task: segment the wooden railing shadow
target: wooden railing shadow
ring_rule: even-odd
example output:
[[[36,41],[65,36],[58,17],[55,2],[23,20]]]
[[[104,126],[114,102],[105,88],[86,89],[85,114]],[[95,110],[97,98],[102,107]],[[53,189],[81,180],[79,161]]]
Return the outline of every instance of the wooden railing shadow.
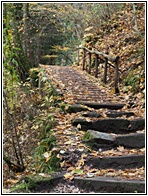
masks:
[[[91,50],[85,47],[79,47],[77,48],[78,52],[78,66],[79,64],[80,53],[79,51],[83,49],[83,55],[82,59],[83,59],[82,65],[82,69],[85,70],[86,70],[86,53],[87,53],[89,58],[88,59],[88,67],[87,71],[90,75],[91,71],[92,65],[92,54],[95,54],[95,76],[97,79],[98,75],[98,69],[100,61],[105,63],[104,70],[103,82],[106,83],[107,83],[107,69],[108,65],[114,68],[115,70],[115,74],[114,83],[115,93],[119,93],[118,83],[119,77],[119,71],[118,66],[119,58],[120,58],[119,56],[113,57],[109,56],[109,55],[99,51],[95,50]],[[111,64],[112,63],[114,64]]]

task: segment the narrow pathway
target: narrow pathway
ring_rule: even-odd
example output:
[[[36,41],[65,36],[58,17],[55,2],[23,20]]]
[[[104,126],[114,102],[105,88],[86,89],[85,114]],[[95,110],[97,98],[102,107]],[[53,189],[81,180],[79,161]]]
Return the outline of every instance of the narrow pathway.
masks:
[[[105,193],[144,193],[145,191],[144,171],[145,161],[145,119],[137,114],[133,107],[131,110],[127,110],[127,105],[123,96],[117,96],[101,85],[99,87],[99,82],[95,82],[92,77],[87,75],[87,73],[76,69],[76,67],[65,67],[59,66],[39,65],[46,73],[54,86],[62,92],[64,98],[64,102],[68,104],[71,110],[63,116],[55,116],[58,120],[59,124],[56,128],[56,135],[59,141],[58,145],[66,152],[62,155],[63,161],[62,169],[74,177],[74,183],[76,187],[81,187],[81,191],[85,190],[86,192]],[[79,168],[86,174],[73,176],[72,169],[70,168]],[[92,135],[92,137],[88,138],[84,142],[84,137],[82,140],[82,133],[78,132],[82,130]],[[89,145],[91,149],[85,149],[86,153],[80,150],[82,146],[84,147],[85,142]],[[82,105],[88,106],[83,108]],[[82,103],[80,104],[76,104],[74,103]]]
[[[86,74],[85,72],[81,73],[74,68],[73,67],[61,66],[54,66],[44,65],[40,65],[40,67],[44,69],[49,76],[50,80],[56,84],[56,88],[62,90],[62,93],[64,93],[64,96],[67,101],[71,102],[88,101],[100,103],[118,103],[120,99],[118,98],[114,95],[109,97],[107,94],[105,87],[103,90],[99,87],[99,83],[98,85],[91,81],[91,77],[86,76]]]

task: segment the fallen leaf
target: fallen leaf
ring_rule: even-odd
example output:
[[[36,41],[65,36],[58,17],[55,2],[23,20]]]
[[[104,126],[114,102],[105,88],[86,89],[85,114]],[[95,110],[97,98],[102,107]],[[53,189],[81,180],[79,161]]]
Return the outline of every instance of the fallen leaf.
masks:
[[[64,175],[64,179],[74,180],[73,179],[74,177],[72,173],[67,173],[65,174]]]
[[[62,162],[60,162],[60,166],[63,167],[65,166],[65,160]]]
[[[125,151],[124,150],[124,147],[123,146],[120,146],[116,148],[121,152]]]
[[[8,178],[7,183],[14,184],[15,184],[20,181],[16,179],[9,179]]]
[[[76,169],[71,172],[74,174],[83,174],[84,173],[83,170],[79,169]]]
[[[65,144],[72,144],[73,142],[73,140],[70,140],[64,143]]]

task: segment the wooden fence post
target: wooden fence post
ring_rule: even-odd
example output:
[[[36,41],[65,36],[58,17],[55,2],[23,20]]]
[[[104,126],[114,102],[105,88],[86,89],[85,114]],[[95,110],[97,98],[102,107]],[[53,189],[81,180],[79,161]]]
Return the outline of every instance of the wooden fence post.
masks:
[[[109,59],[105,58],[105,64],[104,71],[104,75],[103,82],[106,83],[107,81],[107,66],[108,60]]]
[[[85,70],[85,58],[86,52],[84,47],[83,52],[83,70]]]
[[[98,69],[99,63],[98,58],[98,54],[95,54],[95,77],[98,78]]]
[[[77,58],[77,66],[79,66],[79,48],[77,54],[78,55]]]
[[[89,53],[89,65],[88,72],[90,75],[91,71],[91,53]]]
[[[118,56],[116,57],[115,66],[115,93],[119,93],[118,84],[118,76],[119,78],[118,73],[118,62],[120,57]]]

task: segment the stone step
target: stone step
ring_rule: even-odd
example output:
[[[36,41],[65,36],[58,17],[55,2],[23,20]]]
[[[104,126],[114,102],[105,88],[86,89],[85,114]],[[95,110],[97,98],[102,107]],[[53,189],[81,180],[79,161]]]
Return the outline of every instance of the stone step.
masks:
[[[122,111],[120,112],[112,111],[108,111],[110,112],[106,112],[106,115],[111,118],[115,118],[123,116],[126,116],[127,118],[131,116],[135,116],[136,115],[132,112],[126,112]],[[87,117],[93,117],[97,118],[101,116],[99,113],[94,111],[95,112],[90,112],[83,114],[82,115],[82,116]]]
[[[93,166],[94,168],[103,169],[112,168],[117,169],[134,168],[139,168],[145,166],[145,155],[138,155],[130,154],[132,155],[116,156],[112,156],[100,158],[101,157],[92,158],[88,157],[86,160],[86,164],[89,165]]]
[[[136,119],[132,120],[128,120],[123,118],[116,118],[118,119],[112,118],[108,118],[106,119],[99,119],[95,121],[88,122],[87,120],[83,119],[74,119],[72,120],[72,124],[73,126],[77,126],[79,124],[81,125],[81,129],[85,131],[87,131],[89,129],[95,130],[97,131],[109,133],[126,134],[140,130],[143,130],[145,127],[145,119],[141,118]]]
[[[136,115],[132,112],[128,112],[120,111],[121,112],[109,111],[111,112],[107,112],[106,115],[111,118],[115,118],[123,116],[123,115],[127,117],[134,116]]]
[[[115,140],[116,145],[125,146],[123,147],[130,148],[141,148],[145,147],[145,133],[132,133],[134,134],[125,135],[117,136]]]
[[[145,193],[145,181],[135,180],[131,180],[121,179],[110,177],[97,177],[89,178],[75,177],[74,180],[75,184],[80,187],[87,190],[92,191],[93,191],[96,193],[134,193],[132,194],[141,193]]]
[[[141,148],[145,147],[145,133],[138,133],[126,134],[118,136],[118,135],[113,136],[110,134],[102,132],[100,132],[92,130],[88,130],[86,135],[87,137],[82,140],[92,147],[98,148],[98,149],[103,147],[110,148],[120,146],[124,146],[126,148]]]
[[[126,104],[118,103],[94,103],[85,101],[81,101],[80,103],[79,101],[79,104],[86,105],[87,106],[95,109],[106,108],[114,110],[122,109],[125,105]]]
[[[99,114],[99,113],[91,111],[92,112],[89,112],[82,114],[82,116],[87,117],[94,118],[98,118],[102,116]]]

